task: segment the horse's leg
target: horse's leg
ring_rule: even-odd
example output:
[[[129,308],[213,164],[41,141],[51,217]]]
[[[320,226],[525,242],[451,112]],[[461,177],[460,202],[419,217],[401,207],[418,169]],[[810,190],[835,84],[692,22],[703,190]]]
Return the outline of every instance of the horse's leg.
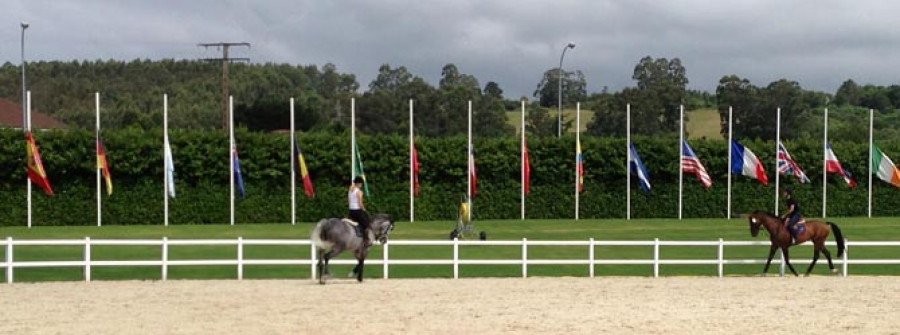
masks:
[[[324,250],[322,249],[317,249],[318,260],[317,265],[317,275],[319,279],[319,283],[321,284],[325,284],[325,279],[323,275],[323,272],[325,268],[325,262],[324,258],[325,258]]]
[[[357,281],[362,283],[363,279],[363,273],[365,257],[358,259],[358,263],[356,267],[358,268],[358,271],[356,271]]]
[[[826,249],[828,248],[823,247],[821,251],[825,256],[828,262],[828,264],[829,268],[832,273],[836,273],[838,271],[834,268],[830,252]]]
[[[776,250],[777,250],[777,248],[774,244],[770,246],[770,250],[767,261],[764,267],[764,269],[762,273],[762,276],[766,276],[767,272]]]
[[[790,249],[786,246],[782,247],[783,255],[785,264],[786,264],[791,271],[795,276],[799,276],[798,274],[790,262],[790,259],[788,249]]]
[[[808,277],[818,260],[820,251],[823,247],[820,243],[816,242],[814,246],[813,258],[805,274],[806,277]]]

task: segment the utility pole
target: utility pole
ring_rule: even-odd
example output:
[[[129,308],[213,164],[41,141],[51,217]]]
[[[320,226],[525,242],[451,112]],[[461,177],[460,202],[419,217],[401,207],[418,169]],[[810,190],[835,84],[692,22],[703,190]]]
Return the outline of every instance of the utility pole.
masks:
[[[203,60],[216,61],[222,61],[222,102],[222,123],[223,129],[228,129],[229,125],[228,114],[228,101],[229,95],[228,72],[228,64],[233,61],[244,61],[249,62],[249,58],[229,58],[229,48],[232,46],[242,46],[251,47],[250,43],[242,42],[238,42],[234,43],[230,42],[220,42],[218,43],[201,43],[197,45],[207,48],[210,47],[217,47],[222,49],[223,53],[222,58],[208,58]]]

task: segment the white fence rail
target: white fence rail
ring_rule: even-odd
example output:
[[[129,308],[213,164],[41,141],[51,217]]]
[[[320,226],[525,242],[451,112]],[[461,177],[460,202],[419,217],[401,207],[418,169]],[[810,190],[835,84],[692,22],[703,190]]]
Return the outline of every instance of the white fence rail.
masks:
[[[658,278],[660,265],[716,265],[718,277],[724,276],[724,266],[736,264],[765,264],[765,259],[725,259],[725,246],[769,246],[769,242],[764,241],[664,241],[657,239],[650,241],[601,241],[592,239],[579,241],[538,241],[523,239],[502,241],[432,240],[394,240],[382,245],[382,259],[366,259],[366,265],[382,265],[384,279],[389,278],[389,266],[412,265],[445,265],[453,267],[453,278],[459,278],[459,265],[521,265],[521,276],[527,278],[529,265],[585,265],[589,277],[595,277],[594,269],[595,265],[653,265],[653,276]],[[244,265],[299,265],[310,266],[310,278],[315,279],[316,252],[310,240],[268,239],[160,239],[122,240],[102,239],[35,240],[22,239],[16,240],[8,236],[0,245],[5,251],[5,256],[0,265],[5,271],[6,283],[13,283],[16,268],[83,267],[84,281],[90,281],[92,269],[98,267],[130,267],[141,266],[160,267],[162,281],[168,279],[168,268],[175,266],[202,266],[207,265],[236,266],[237,279],[243,279]],[[55,261],[15,261],[15,250],[16,246],[79,246],[83,248],[83,260]],[[93,260],[91,248],[97,246],[161,246],[161,258],[152,260]],[[170,246],[236,246],[237,251],[235,259],[205,259],[175,260],[169,259]],[[900,259],[849,259],[850,248],[865,247],[900,247],[900,242],[888,241],[846,241],[847,249],[842,258],[833,260],[835,264],[841,266],[843,277],[848,275],[848,265],[900,265]],[[244,246],[310,246],[310,258],[282,259],[248,259],[244,257]],[[391,246],[452,246],[452,259],[389,259]],[[521,258],[509,259],[464,259],[460,257],[460,247],[468,246],[521,246]],[[607,246],[652,246],[651,258],[641,259],[595,259],[595,248]],[[585,259],[529,259],[528,248],[532,246],[559,246],[563,247],[580,246],[585,248]],[[661,248],[667,246],[686,246],[717,247],[716,259],[662,259]],[[334,259],[331,264],[356,264],[354,259]],[[784,265],[779,258],[771,262],[781,266],[780,273],[784,275]],[[812,259],[794,259],[794,265],[808,263]],[[828,246],[835,247],[835,242],[827,242]]]

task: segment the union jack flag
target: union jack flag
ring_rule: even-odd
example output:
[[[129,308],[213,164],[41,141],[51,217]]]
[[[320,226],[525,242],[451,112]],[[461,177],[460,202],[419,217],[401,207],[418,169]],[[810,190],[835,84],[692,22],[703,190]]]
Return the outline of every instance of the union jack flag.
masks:
[[[683,173],[693,173],[704,187],[707,188],[711,187],[712,181],[707,171],[686,141],[682,141],[682,153],[681,164]]]
[[[793,175],[797,178],[800,183],[810,183],[810,179],[805,174],[796,162],[792,158],[791,156],[783,145],[783,143],[779,141],[778,147],[777,158],[778,172],[782,174]]]

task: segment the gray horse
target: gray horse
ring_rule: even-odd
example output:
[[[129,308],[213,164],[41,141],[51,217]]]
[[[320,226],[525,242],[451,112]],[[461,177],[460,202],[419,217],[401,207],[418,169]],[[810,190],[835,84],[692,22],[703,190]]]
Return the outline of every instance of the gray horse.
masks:
[[[311,232],[311,239],[316,247],[318,259],[317,270],[320,284],[324,284],[330,273],[328,268],[329,260],[337,256],[344,251],[352,251],[358,262],[351,275],[355,275],[360,283],[363,279],[363,265],[372,244],[363,246],[363,239],[356,232],[356,227],[345,219],[329,218],[320,220]],[[375,214],[371,220],[369,229],[363,233],[368,234],[370,241],[377,241],[382,244],[386,243],[388,237],[394,226],[393,220],[386,214]]]

